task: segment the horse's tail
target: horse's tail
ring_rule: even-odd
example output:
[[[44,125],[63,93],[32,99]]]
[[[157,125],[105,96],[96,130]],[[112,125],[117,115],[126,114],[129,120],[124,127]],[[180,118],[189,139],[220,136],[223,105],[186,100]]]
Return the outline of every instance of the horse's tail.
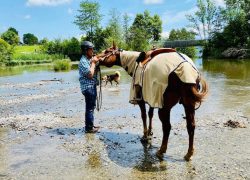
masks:
[[[202,78],[202,77],[198,79],[197,86],[192,86],[191,90],[194,96],[195,102],[200,104],[203,100],[204,101],[205,98],[208,92],[208,85],[206,81]]]

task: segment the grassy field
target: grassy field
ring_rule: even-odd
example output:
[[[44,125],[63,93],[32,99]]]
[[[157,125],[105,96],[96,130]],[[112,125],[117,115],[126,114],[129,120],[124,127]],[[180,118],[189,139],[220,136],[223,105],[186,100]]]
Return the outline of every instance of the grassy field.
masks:
[[[38,45],[33,45],[27,46],[29,45],[25,45],[23,46],[16,46],[14,49],[14,54],[18,55],[19,54],[25,54],[36,53],[40,52],[40,47],[42,46]]]
[[[14,49],[13,55],[10,62],[6,65],[18,65],[33,64],[50,63],[54,61],[55,60],[63,59],[65,58],[63,55],[57,54],[52,55],[42,52],[41,49],[42,46],[38,45],[34,45],[28,46],[29,45],[24,45],[22,46],[16,46]]]

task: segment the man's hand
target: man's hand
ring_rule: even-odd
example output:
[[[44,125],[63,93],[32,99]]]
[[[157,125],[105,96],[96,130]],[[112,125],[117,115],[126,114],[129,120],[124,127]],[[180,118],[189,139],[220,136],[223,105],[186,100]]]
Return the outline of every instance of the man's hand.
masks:
[[[91,63],[92,63],[96,64],[100,59],[96,56],[95,56],[91,58]]]

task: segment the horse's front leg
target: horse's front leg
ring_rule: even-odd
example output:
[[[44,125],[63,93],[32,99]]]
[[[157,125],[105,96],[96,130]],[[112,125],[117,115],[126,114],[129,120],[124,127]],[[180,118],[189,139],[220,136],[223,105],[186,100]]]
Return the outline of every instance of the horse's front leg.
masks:
[[[143,142],[147,142],[147,120],[146,109],[145,102],[143,101],[139,101],[138,104],[140,108],[141,112],[141,116],[143,123],[143,136],[141,140]]]
[[[187,129],[189,136],[189,146],[187,154],[184,157],[184,159],[187,161],[191,160],[192,155],[193,157],[194,151],[194,140],[195,124],[195,118],[194,120],[195,112],[195,107],[191,105],[190,106],[184,105],[186,117]]]
[[[162,108],[163,109],[159,109],[158,113],[159,115],[160,121],[161,119],[162,125],[163,137],[161,146],[157,153],[157,156],[161,159],[163,159],[163,154],[166,152],[168,143],[169,136],[171,128],[170,119],[170,109],[166,109]]]

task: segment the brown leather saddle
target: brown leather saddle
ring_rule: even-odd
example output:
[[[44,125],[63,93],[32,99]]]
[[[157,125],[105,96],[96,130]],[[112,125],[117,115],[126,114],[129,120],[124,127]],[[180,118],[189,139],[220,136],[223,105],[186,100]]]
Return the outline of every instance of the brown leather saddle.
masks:
[[[141,62],[142,65],[144,65],[149,62],[152,58],[159,54],[163,53],[176,52],[176,50],[172,48],[161,48],[157,49],[151,50],[147,52],[141,52],[139,56],[136,61],[139,63]]]

